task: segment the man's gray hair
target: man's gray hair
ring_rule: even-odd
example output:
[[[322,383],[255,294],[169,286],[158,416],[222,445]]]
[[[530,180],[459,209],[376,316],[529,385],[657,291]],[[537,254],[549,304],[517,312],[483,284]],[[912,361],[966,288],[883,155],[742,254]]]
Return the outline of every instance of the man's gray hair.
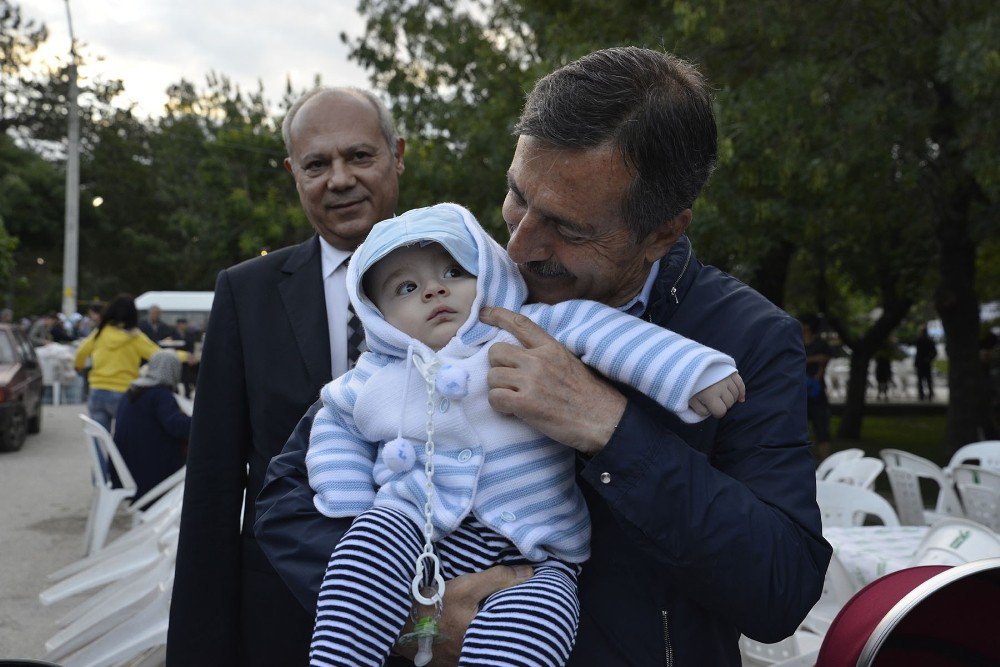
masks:
[[[379,126],[390,152],[396,157],[399,134],[396,128],[391,112],[380,98],[370,91],[356,87],[349,86],[339,87],[320,86],[312,89],[303,94],[289,109],[283,120],[281,129],[283,141],[287,152],[291,155],[291,127],[295,117],[302,106],[312,98],[322,94],[333,93],[347,93],[362,97],[372,104],[377,114]]]
[[[610,144],[618,153],[634,177],[621,202],[622,217],[637,242],[693,204],[713,169],[717,155],[717,133],[711,92],[704,78],[692,65],[672,55],[635,47],[617,47],[594,52],[541,78],[529,94],[514,134],[534,137],[561,149],[587,150]]]

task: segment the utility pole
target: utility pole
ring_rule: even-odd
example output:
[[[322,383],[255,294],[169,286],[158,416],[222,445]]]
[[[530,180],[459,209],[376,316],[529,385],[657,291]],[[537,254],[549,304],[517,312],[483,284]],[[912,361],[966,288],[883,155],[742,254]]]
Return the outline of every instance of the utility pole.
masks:
[[[64,246],[62,312],[68,316],[77,311],[79,219],[79,193],[80,183],[79,162],[80,140],[80,123],[78,106],[77,69],[77,55],[70,11],[69,0],[65,0],[70,37],[70,52],[68,106],[68,142],[67,151]]]

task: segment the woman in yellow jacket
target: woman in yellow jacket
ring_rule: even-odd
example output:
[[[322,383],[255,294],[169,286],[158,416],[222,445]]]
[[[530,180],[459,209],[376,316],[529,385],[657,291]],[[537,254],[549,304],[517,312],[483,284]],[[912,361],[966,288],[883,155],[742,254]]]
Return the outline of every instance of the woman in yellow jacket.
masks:
[[[141,363],[162,349],[137,328],[138,314],[133,297],[128,294],[121,294],[114,298],[103,310],[97,328],[83,340],[76,353],[74,364],[78,372],[83,370],[89,357],[92,362],[88,378],[90,389],[88,409],[91,418],[100,423],[109,431],[121,397],[138,375]]]

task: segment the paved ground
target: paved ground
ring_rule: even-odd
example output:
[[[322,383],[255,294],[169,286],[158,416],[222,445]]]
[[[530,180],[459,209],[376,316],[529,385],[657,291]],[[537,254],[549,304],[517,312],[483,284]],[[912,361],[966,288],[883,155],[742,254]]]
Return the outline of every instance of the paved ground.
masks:
[[[45,653],[44,642],[57,631],[56,621],[84,598],[64,600],[49,607],[42,606],[37,595],[51,584],[45,576],[84,556],[82,537],[91,498],[89,463],[77,414],[87,411],[84,405],[44,405],[42,433],[30,436],[20,452],[0,454],[0,658],[42,659]],[[126,517],[118,516],[117,531],[128,525]],[[115,528],[109,538],[118,534]]]

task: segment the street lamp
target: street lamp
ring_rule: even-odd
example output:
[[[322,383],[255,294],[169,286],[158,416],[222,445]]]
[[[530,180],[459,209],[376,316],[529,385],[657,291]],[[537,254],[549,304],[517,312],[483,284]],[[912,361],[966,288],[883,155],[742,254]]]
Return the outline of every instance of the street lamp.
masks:
[[[77,57],[69,1],[65,0],[70,39],[69,87],[68,94],[68,148],[67,153],[64,246],[63,279],[62,312],[68,316],[75,312],[77,307],[79,220],[79,169],[80,125],[77,101]]]

